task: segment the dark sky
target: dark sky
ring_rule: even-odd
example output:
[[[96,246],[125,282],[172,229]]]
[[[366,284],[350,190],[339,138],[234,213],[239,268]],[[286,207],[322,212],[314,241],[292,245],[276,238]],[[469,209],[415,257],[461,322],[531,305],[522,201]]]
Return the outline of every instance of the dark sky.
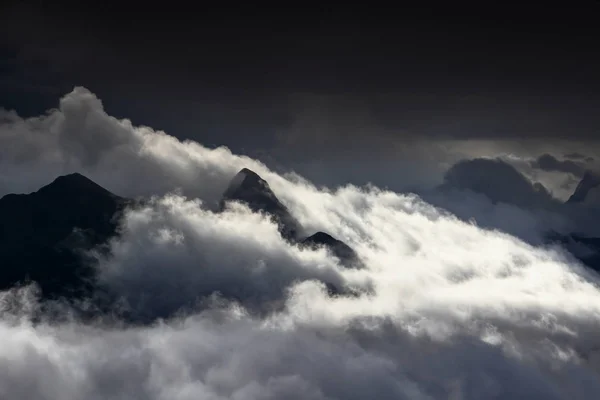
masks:
[[[140,7],[84,4],[76,7],[18,2],[3,5],[0,21],[1,52],[0,105],[31,115],[56,105],[60,96],[81,84],[100,96],[110,114],[164,130],[179,137],[197,139],[207,145],[224,144],[236,149],[269,147],[278,133],[299,126],[327,126],[319,135],[353,125],[346,144],[367,142],[374,129],[402,137],[498,138],[557,137],[596,138],[600,124],[600,1],[564,3],[562,7],[542,6],[490,6],[487,2],[478,8],[380,9],[323,7],[312,9],[262,9],[247,7],[218,10],[204,8],[176,9],[165,3]]]

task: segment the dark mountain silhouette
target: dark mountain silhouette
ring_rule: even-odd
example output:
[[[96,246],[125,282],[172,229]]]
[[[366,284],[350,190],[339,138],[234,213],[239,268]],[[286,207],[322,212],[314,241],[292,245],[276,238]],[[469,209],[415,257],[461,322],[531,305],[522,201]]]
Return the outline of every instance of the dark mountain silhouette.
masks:
[[[346,265],[350,267],[359,268],[364,267],[355,251],[350,246],[326,233],[320,231],[306,238],[302,242],[303,245],[314,247],[325,246],[337,257]]]
[[[571,197],[567,201],[567,203],[577,203],[584,202],[587,196],[591,190],[597,188],[600,184],[600,175],[595,174],[591,171],[587,170],[584,174],[582,178]]]
[[[263,212],[269,214],[275,219],[279,226],[282,236],[289,240],[293,240],[297,238],[300,232],[300,225],[296,219],[292,216],[288,210],[279,200],[272,191],[267,182],[254,172],[244,167],[242,170],[238,172],[223,195],[221,203],[221,209],[227,201],[238,201],[246,203],[254,212]]]
[[[44,297],[68,296],[80,294],[90,287],[93,276],[91,269],[83,259],[82,250],[89,249],[102,243],[117,232],[118,215],[130,201],[113,194],[82,175],[76,173],[59,177],[48,185],[31,194],[10,194],[0,198],[0,263],[2,267],[0,277],[0,288],[4,289],[29,280],[38,282]]]

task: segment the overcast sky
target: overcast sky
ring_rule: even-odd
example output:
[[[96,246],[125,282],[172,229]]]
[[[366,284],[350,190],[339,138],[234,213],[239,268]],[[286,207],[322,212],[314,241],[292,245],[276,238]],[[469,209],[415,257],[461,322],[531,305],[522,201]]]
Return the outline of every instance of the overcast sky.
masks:
[[[258,156],[268,162],[291,165],[312,178],[323,173],[322,158],[338,160],[338,169],[348,169],[351,162],[361,161],[365,175],[382,176],[381,169],[403,169],[400,161],[431,150],[434,142],[470,140],[467,153],[473,156],[494,152],[518,153],[522,149],[533,158],[547,151],[560,158],[566,151],[594,153],[600,122],[600,56],[597,49],[599,2],[585,2],[567,9],[559,7],[451,7],[430,9],[364,10],[359,8],[281,9],[262,10],[245,7],[228,10],[204,9],[197,11],[150,6],[130,11],[105,5],[73,7],[42,6],[25,2],[4,5],[0,18],[1,58],[0,71],[0,104],[24,116],[40,114],[45,109],[57,106],[58,99],[76,86],[84,86],[101,98],[108,113],[163,130],[181,139],[192,138],[208,146],[227,145],[235,151]],[[444,161],[439,153],[422,156]],[[376,153],[379,166],[368,164]],[[578,145],[564,150],[564,141]]]

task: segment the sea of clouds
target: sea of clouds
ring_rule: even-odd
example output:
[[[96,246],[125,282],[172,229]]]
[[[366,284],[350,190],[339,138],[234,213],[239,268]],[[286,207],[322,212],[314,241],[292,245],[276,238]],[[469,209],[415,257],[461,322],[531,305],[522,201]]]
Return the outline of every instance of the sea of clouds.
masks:
[[[79,171],[117,194],[130,197],[153,196],[151,200],[129,210],[123,218],[120,236],[110,242],[110,256],[95,254],[100,282],[122,298],[123,307],[152,323],[134,325],[114,320],[84,321],[71,317],[66,304],[60,321],[45,315],[34,287],[23,287],[0,293],[0,399],[394,399],[600,399],[600,280],[561,249],[532,245],[501,231],[481,228],[409,194],[400,194],[372,187],[318,188],[295,174],[279,175],[258,161],[235,155],[223,148],[211,149],[108,116],[95,95],[80,87],[61,99],[59,108],[37,118],[24,119],[9,111],[0,115],[0,193],[33,191],[64,173]],[[273,221],[239,204],[217,213],[216,204],[232,177],[244,166],[260,174],[309,234],[322,229],[352,246],[365,263],[366,269],[347,269],[326,250],[303,249],[282,239]],[[349,295],[331,295],[330,284]]]

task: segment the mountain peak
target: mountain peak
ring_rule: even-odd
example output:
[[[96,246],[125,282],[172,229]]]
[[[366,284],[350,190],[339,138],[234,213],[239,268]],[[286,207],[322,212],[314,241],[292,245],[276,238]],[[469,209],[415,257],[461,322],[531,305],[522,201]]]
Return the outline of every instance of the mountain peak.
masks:
[[[297,235],[300,225],[290,213],[286,207],[282,204],[271,189],[266,181],[253,171],[244,167],[233,178],[223,196],[221,204],[223,206],[225,201],[240,201],[246,203],[254,212],[264,212],[273,216],[277,221],[280,226],[280,230],[285,237],[289,239],[293,238]]]
[[[247,190],[253,188],[265,191],[266,192],[272,192],[267,182],[263,179],[255,172],[247,168],[243,168],[237,173],[231,181],[224,195],[226,197],[230,196],[235,195],[235,192],[241,189],[245,189]]]

